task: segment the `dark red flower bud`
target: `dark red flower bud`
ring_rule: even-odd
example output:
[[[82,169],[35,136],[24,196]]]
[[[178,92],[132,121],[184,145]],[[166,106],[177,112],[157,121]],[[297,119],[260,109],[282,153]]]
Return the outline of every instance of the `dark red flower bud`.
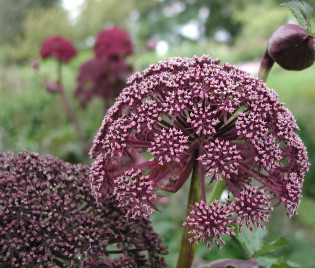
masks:
[[[314,63],[315,57],[315,42],[314,37],[309,34],[305,29],[297,25],[290,24],[286,24],[279,27],[274,33],[270,39],[266,50],[262,60],[258,76],[265,82],[274,62],[278,63],[281,67],[287,70],[301,70],[305,69],[309,67]]]
[[[33,59],[30,60],[30,65],[34,71],[38,71],[38,64],[37,60],[33,58]]]
[[[61,86],[60,82],[56,81],[58,82],[52,82],[48,80],[45,81],[45,86],[48,92],[57,93],[61,91]]]
[[[289,70],[302,70],[309,67],[314,63],[315,55],[315,42],[314,37],[310,36],[305,29],[297,25],[290,24],[286,24],[279,27],[272,36],[269,41],[268,46],[268,52],[271,58],[283,68]]]
[[[152,38],[148,40],[147,40],[146,44],[146,48],[149,50],[154,50],[156,48],[157,44],[157,40]]]

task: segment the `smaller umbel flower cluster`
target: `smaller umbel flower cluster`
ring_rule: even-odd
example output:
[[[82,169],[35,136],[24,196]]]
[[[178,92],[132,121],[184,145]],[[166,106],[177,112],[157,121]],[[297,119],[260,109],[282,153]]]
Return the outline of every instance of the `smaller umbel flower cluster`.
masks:
[[[117,27],[113,27],[104,30],[99,33],[96,40],[94,48],[95,56],[98,58],[102,57],[115,58],[124,58],[129,55],[133,53],[133,48],[131,40],[128,34],[124,29]]]
[[[36,154],[24,152],[17,155],[10,153],[0,153],[0,267],[72,267],[76,265],[83,265],[83,267],[106,267],[167,267],[162,256],[167,253],[166,249],[161,245],[161,241],[150,225],[149,221],[142,218],[134,220],[125,217],[127,210],[117,207],[117,201],[110,196],[102,200],[103,206],[98,205],[91,194],[90,186],[87,180],[89,167],[82,165],[71,165],[51,156],[43,158]],[[119,266],[126,263],[130,266]],[[118,254],[116,260],[114,254]]]
[[[123,29],[116,27],[106,29],[98,34],[94,48],[95,57],[81,65],[77,79],[77,86],[75,92],[75,96],[81,100],[81,106],[85,108],[87,104],[95,95],[103,99],[106,107],[112,104],[113,100],[117,97],[126,84],[126,81],[132,70],[131,66],[126,62],[126,57],[132,53],[133,49],[130,37]]]
[[[51,57],[55,58],[60,61],[64,63],[66,63],[74,57],[76,56],[77,52],[77,51],[72,42],[61,36],[53,36],[51,37],[47,37],[42,44],[40,51],[41,58],[44,59]]]
[[[220,66],[218,61],[205,55],[201,57],[185,58],[172,58],[161,62],[133,75],[111,109],[107,113],[89,154],[96,159],[92,166],[90,179],[97,198],[101,198],[113,192],[122,207],[126,205],[133,207],[128,214],[131,218],[146,216],[156,209],[154,201],[159,197],[156,190],[163,190],[176,193],[193,173],[199,176],[201,200],[191,206],[190,212],[184,224],[190,226],[191,241],[205,240],[209,248],[211,240],[220,247],[224,242],[220,236],[226,234],[234,235],[233,228],[237,223],[241,230],[244,225],[251,229],[253,225],[263,227],[274,207],[284,204],[288,217],[296,213],[301,197],[302,184],[309,165],[306,149],[296,133],[298,127],[292,114],[278,100],[274,91],[266,87],[265,83],[226,63]],[[225,184],[229,192],[229,198],[224,205],[216,201],[208,204],[206,187],[213,182]]]
[[[75,97],[81,98],[81,107],[85,107],[94,96],[97,96],[104,100],[105,106],[106,108],[111,104],[115,97],[117,97],[126,84],[126,81],[132,70],[131,66],[126,63],[124,59],[109,60],[107,57],[103,57],[101,58],[94,58],[89,60],[81,65],[77,79],[77,87],[75,91]]]

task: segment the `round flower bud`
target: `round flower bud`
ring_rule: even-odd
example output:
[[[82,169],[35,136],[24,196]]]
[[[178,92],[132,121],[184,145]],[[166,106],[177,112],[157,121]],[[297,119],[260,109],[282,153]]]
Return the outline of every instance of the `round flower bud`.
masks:
[[[289,70],[302,70],[309,67],[314,63],[315,55],[315,42],[314,37],[310,36],[305,29],[297,25],[290,24],[286,24],[279,27],[272,36],[269,41],[268,46],[268,53],[271,58],[283,68]]]

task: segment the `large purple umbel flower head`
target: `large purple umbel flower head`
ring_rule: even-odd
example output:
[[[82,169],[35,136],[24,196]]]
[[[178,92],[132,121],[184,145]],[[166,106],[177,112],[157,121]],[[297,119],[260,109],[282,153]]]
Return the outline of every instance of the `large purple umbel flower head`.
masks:
[[[104,30],[99,33],[96,40],[94,48],[95,56],[99,58],[104,56],[110,58],[117,58],[121,57],[123,58],[133,53],[133,48],[131,40],[127,32],[123,29],[119,27],[113,27]]]
[[[72,42],[65,38],[61,36],[53,36],[51,37],[47,37],[42,44],[40,51],[41,58],[45,59],[49,57],[52,57],[57,59],[65,63],[72,59],[72,58],[76,56],[77,52],[77,51]]]
[[[127,208],[117,208],[117,201],[110,195],[101,200],[103,206],[99,205],[92,196],[87,178],[90,167],[83,165],[72,165],[52,156],[41,157],[37,154],[24,152],[17,155],[10,153],[0,153],[0,267],[94,267],[124,267],[118,265],[125,262],[135,264],[131,267],[167,267],[161,254],[167,254],[166,250],[161,244],[161,240],[153,230],[149,221],[143,218],[136,220],[125,217]],[[110,259],[115,254],[119,254],[115,260]]]
[[[191,214],[184,223],[193,227],[191,239],[196,241],[210,239],[220,246],[223,240],[219,239],[221,234],[234,234],[231,223],[244,224],[250,228],[252,224],[261,227],[263,221],[267,221],[271,210],[282,202],[289,216],[296,213],[300,201],[303,178],[309,166],[306,150],[301,140],[295,132],[299,129],[292,115],[278,100],[276,93],[270,89],[260,80],[228,64],[219,65],[219,60],[214,60],[208,56],[188,58],[172,58],[158,63],[139,73],[134,74],[128,81],[127,85],[105,117],[90,152],[91,157],[96,158],[91,170],[91,181],[96,197],[100,198],[114,192],[121,206],[135,204],[129,213],[130,217],[146,216],[155,209],[154,199],[160,197],[155,191],[159,189],[174,193],[184,184],[195,167],[199,174],[202,200],[192,206]],[[224,180],[230,192],[231,200],[226,204],[211,203],[208,207],[205,188],[215,180]],[[140,155],[148,157],[148,161],[136,161]]]

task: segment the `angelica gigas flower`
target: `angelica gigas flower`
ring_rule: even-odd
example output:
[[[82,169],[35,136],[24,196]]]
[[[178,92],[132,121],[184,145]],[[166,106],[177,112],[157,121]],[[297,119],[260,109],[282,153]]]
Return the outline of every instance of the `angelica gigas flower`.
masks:
[[[89,167],[82,165],[71,165],[51,156],[43,158],[36,154],[24,152],[17,155],[10,153],[0,153],[0,267],[72,267],[76,266],[89,267],[90,263],[98,267],[113,263],[133,263],[136,267],[165,267],[166,265],[162,255],[166,254],[166,249],[161,245],[161,241],[150,225],[149,221],[139,217],[135,220],[124,217],[129,209],[128,204],[123,208],[119,208],[116,200],[109,194],[106,199],[102,199],[103,206],[99,205],[94,199],[91,193],[89,184],[87,180]],[[109,258],[118,254],[117,260]],[[150,264],[160,263],[156,266]],[[126,259],[125,262],[120,259]]]
[[[81,65],[77,79],[77,86],[74,93],[75,97],[79,98],[81,102],[81,106],[85,107],[91,99],[95,96],[102,98],[107,106],[113,103],[114,97],[115,99],[126,85],[126,81],[132,70],[131,66],[126,63],[124,59],[120,58],[114,60],[105,56],[100,58],[94,58],[86,62]]]
[[[188,58],[172,58],[158,63],[141,72],[135,74],[128,80],[127,85],[105,117],[90,152],[91,157],[96,158],[91,169],[91,182],[96,197],[100,198],[114,191],[117,200],[123,205],[128,195],[128,204],[135,203],[144,205],[134,206],[129,216],[134,217],[147,214],[155,209],[154,205],[151,201],[158,197],[155,190],[163,190],[174,193],[178,191],[189,177],[193,169],[197,171],[200,178],[200,189],[202,200],[191,207],[190,213],[185,224],[191,226],[192,241],[211,240],[218,245],[222,245],[221,234],[233,234],[233,223],[244,224],[249,228],[253,225],[262,227],[263,222],[267,221],[270,211],[282,202],[289,216],[296,214],[301,197],[300,193],[304,177],[309,165],[306,150],[302,142],[295,132],[299,129],[292,114],[278,101],[276,93],[270,89],[260,80],[228,64],[219,65],[219,60],[214,60],[208,56]],[[230,200],[226,206],[215,202],[207,206],[206,188],[208,184],[220,180],[224,180],[229,191]],[[143,190],[140,186],[136,193],[130,186],[143,183],[150,190]],[[136,159],[144,156],[148,159],[137,163]]]
[[[237,216],[236,222],[240,224],[240,232],[242,232],[242,225],[244,221],[248,229],[252,230],[252,224],[263,229],[265,227],[260,223],[268,221],[270,213],[274,208],[270,205],[269,196],[264,194],[264,190],[257,187],[253,187],[246,185],[244,189],[232,204],[230,209],[236,212]]]
[[[209,249],[212,247],[211,243],[209,242],[209,238],[220,248],[222,248],[222,244],[224,244],[224,240],[219,236],[223,234],[228,235],[236,235],[233,231],[234,227],[230,225],[233,221],[230,216],[230,212],[226,204],[219,204],[217,199],[208,206],[207,203],[202,200],[200,203],[195,203],[195,205],[191,205],[192,210],[190,216],[188,216],[184,225],[195,227],[189,233],[193,235],[193,238],[188,239],[192,242],[194,241],[198,243],[202,240],[206,243]]]
[[[94,48],[95,56],[98,58],[104,56],[110,58],[123,58],[133,53],[133,48],[131,40],[127,32],[123,29],[119,27],[113,27],[104,30],[99,33],[96,40]]]
[[[147,213],[140,214],[141,209],[146,210],[150,213],[154,212],[153,200],[157,198],[157,194],[152,194],[153,189],[152,182],[149,178],[149,176],[143,176],[143,175],[140,169],[136,170],[131,169],[126,172],[121,176],[117,178],[114,182],[117,186],[114,190],[114,193],[120,201],[119,204],[120,207],[125,207],[129,205],[131,207],[128,211],[126,216],[132,215],[132,217],[138,216],[139,217],[143,216],[147,218]]]
[[[55,58],[60,61],[65,63],[72,59],[72,58],[76,56],[77,52],[77,51],[72,42],[65,38],[61,36],[54,36],[46,38],[42,44],[40,51],[41,58],[46,59],[46,58],[51,57]]]

